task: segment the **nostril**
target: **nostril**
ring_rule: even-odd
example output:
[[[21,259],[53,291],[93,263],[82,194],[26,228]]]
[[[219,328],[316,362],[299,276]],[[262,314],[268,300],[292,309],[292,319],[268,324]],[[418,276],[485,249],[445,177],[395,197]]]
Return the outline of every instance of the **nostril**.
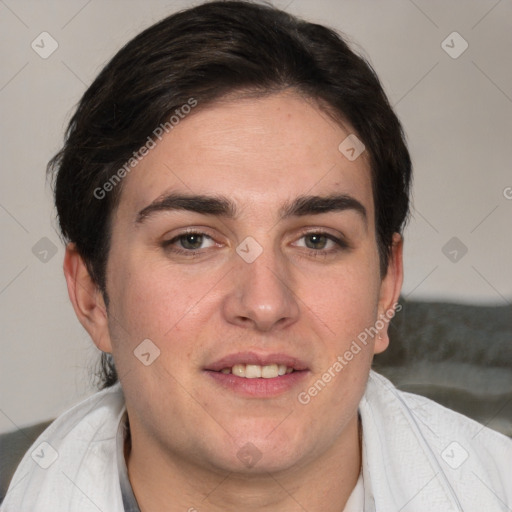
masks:
[[[247,324],[253,324],[254,322],[251,318],[244,316],[239,316],[238,318],[240,322],[240,323]]]

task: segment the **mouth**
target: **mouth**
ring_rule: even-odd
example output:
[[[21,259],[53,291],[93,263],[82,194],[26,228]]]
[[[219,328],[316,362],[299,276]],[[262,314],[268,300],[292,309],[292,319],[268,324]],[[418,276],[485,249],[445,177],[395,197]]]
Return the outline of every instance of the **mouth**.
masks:
[[[309,372],[308,368],[302,361],[284,354],[274,354],[236,353],[221,359],[205,367],[204,371],[219,385],[243,396],[268,398],[276,396],[292,389],[302,381]]]

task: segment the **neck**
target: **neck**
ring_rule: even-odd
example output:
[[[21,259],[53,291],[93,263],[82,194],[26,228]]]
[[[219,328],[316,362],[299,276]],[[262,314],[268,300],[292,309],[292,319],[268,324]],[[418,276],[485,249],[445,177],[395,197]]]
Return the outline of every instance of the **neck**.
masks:
[[[142,512],[157,510],[167,510],[171,512],[222,512],[243,510],[249,512],[302,512],[306,510],[321,510],[325,512],[341,512],[357,482],[361,467],[361,450],[359,422],[356,414],[330,449],[311,460],[279,472],[264,472],[256,475],[240,474],[232,472],[208,470],[173,456],[166,456],[166,450],[135,432],[133,444],[125,453],[130,481]]]

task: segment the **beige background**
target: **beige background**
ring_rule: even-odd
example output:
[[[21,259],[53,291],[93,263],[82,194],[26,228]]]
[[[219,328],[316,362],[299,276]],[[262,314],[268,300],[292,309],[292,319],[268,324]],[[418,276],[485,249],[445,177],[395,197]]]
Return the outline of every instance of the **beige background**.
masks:
[[[405,279],[404,294],[407,298],[510,305],[512,296],[512,65],[512,4],[510,0],[447,1],[405,0],[279,0],[275,4],[293,13],[341,29],[371,59],[406,130],[415,167],[414,212],[406,236]],[[56,233],[51,193],[45,182],[45,164],[61,145],[64,129],[77,101],[102,67],[120,47],[142,29],[178,9],[198,3],[187,1],[30,1],[0,0],[0,100],[2,153],[0,177],[0,227],[1,231],[0,316],[0,433],[53,417],[92,391],[92,371],[98,355],[69,305],[62,272],[63,247]],[[44,30],[58,42],[58,50],[44,60],[30,46]],[[455,60],[440,45],[455,30],[470,46]],[[441,250],[454,235],[469,249],[466,255],[454,264]],[[45,236],[59,249],[44,263],[32,253],[33,246]],[[461,48],[462,40],[452,37],[447,40],[452,52]]]

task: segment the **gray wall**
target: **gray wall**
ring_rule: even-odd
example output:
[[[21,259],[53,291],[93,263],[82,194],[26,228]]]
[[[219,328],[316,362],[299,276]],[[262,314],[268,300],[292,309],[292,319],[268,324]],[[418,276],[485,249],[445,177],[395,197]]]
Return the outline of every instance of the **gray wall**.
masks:
[[[512,298],[512,222],[512,63],[512,2],[507,0],[449,1],[391,0],[378,2],[366,0],[278,0],[275,4],[293,13],[338,28],[363,50],[375,67],[405,127],[415,165],[414,212],[406,236],[404,295],[408,298],[505,305]],[[84,330],[80,327],[69,304],[62,271],[63,246],[56,233],[50,189],[45,182],[45,164],[61,145],[65,125],[82,93],[115,51],[142,29],[171,12],[198,2],[182,1],[54,1],[0,0],[0,123],[2,146],[0,198],[1,259],[0,278],[0,433],[53,417],[92,391],[91,369],[99,356]],[[58,42],[58,49],[45,60],[31,47],[31,42],[40,53],[51,51],[51,40],[37,36],[45,30]],[[442,44],[454,55],[462,49],[463,40],[448,36],[456,30],[470,46],[455,59],[442,48]],[[442,249],[455,236],[455,245]]]

